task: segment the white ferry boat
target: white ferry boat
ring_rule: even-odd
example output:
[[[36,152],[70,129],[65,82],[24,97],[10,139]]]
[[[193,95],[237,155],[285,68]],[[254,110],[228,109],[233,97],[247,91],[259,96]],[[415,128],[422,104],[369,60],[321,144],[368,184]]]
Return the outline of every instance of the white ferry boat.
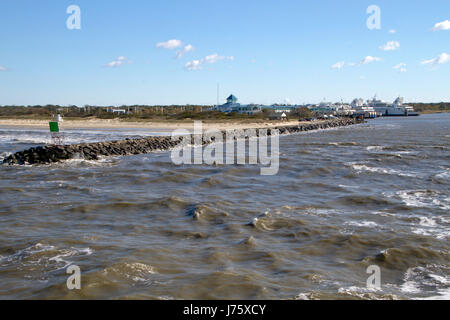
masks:
[[[413,107],[403,104],[403,98],[399,97],[395,100],[393,104],[390,104],[386,102],[381,100],[377,100],[375,95],[373,99],[368,101],[367,105],[371,107],[378,113],[385,117],[390,116],[419,116],[419,113],[415,111]]]
[[[368,118],[375,118],[378,116],[380,116],[377,112],[372,106],[365,104],[363,100],[361,99],[354,99],[351,104],[351,107],[354,111],[354,116]]]

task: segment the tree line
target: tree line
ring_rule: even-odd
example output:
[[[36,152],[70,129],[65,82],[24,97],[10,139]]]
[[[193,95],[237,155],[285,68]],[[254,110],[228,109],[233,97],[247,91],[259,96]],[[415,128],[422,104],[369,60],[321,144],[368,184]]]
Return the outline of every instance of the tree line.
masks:
[[[111,106],[97,106],[87,105],[83,107],[71,106],[49,105],[37,105],[33,106],[4,106],[0,107],[0,118],[48,119],[57,114],[61,114],[64,118],[91,118],[93,117],[101,119],[169,119],[177,120],[192,119],[197,120],[244,119],[269,119],[273,111],[270,109],[263,109],[262,112],[251,115],[237,113],[237,112],[226,113],[212,110],[213,106],[197,105],[186,105],[182,106],[178,105],[164,106],[131,105],[115,107]],[[291,118],[302,118],[313,117],[314,115],[307,107],[301,107],[294,110],[290,115]]]

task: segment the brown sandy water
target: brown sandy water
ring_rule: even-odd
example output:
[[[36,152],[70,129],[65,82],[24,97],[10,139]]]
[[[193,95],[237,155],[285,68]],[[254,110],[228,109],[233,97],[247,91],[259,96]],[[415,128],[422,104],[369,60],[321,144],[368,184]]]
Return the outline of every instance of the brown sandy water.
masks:
[[[97,162],[80,160],[46,166],[0,167],[0,298],[5,299],[106,299],[127,298],[150,299],[381,299],[448,298],[450,283],[449,235],[450,118],[448,114],[407,118],[372,119],[369,123],[349,127],[290,135],[280,137],[280,170],[277,176],[261,176],[259,167],[248,165],[173,165],[168,152],[106,159]],[[0,151],[2,155],[45,143],[48,139],[47,132],[34,129],[20,130],[3,127],[0,131]],[[117,131],[72,130],[68,132],[69,142],[96,141],[165,133],[122,129]],[[80,266],[82,274],[82,290],[68,291],[66,268],[72,264]],[[378,290],[366,289],[366,268],[377,264],[381,269],[382,289]]]

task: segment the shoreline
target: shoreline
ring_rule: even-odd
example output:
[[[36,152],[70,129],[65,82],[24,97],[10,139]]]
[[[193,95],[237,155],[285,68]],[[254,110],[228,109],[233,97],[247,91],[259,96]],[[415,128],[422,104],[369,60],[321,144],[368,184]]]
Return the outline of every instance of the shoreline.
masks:
[[[164,121],[122,121],[118,119],[86,119],[74,120],[65,120],[61,125],[62,129],[150,129],[173,129],[193,129],[194,120],[184,121],[172,121],[168,120]],[[236,121],[232,120],[224,121],[198,120],[202,122],[203,130],[214,129],[223,130],[246,129],[271,128],[279,126],[291,126],[301,124],[319,123],[326,120],[308,121],[301,122],[297,120],[285,121]],[[15,119],[0,119],[0,126],[15,128],[25,128],[48,129],[49,120]]]

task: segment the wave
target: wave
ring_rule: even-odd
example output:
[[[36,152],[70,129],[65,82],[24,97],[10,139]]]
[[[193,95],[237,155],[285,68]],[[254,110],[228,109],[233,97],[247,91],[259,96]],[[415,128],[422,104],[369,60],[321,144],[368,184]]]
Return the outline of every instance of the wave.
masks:
[[[328,145],[339,146],[356,146],[360,145],[360,143],[354,142],[332,142],[328,143]]]
[[[350,196],[346,196],[338,198],[337,202],[341,204],[348,205],[356,206],[372,204],[372,205],[385,206],[393,203],[390,200],[376,196],[366,195],[352,195]]]
[[[4,152],[0,153],[0,163],[6,158],[12,154],[11,152]]]
[[[67,268],[69,265],[73,264],[76,259],[80,257],[92,255],[94,251],[90,248],[78,248],[74,247],[66,248],[60,248],[52,245],[37,243],[10,255],[0,258],[0,266],[5,270],[23,270],[26,274],[26,278],[32,278],[37,277],[42,280],[48,279],[50,273]],[[36,273],[37,270],[38,276]]]
[[[127,138],[135,139],[136,138],[141,138],[149,135],[154,136],[162,135],[161,132],[145,131],[146,132],[123,131],[118,130],[112,131],[105,130],[104,131],[92,130],[63,130],[64,142],[68,144],[72,144],[90,142],[108,141],[113,140],[119,140]],[[47,144],[51,143],[51,134],[46,130],[29,130],[12,129],[8,130],[0,130],[0,143],[17,144]]]
[[[438,174],[437,174],[434,176],[435,178],[447,181],[450,179],[450,168],[447,168],[446,170]]]
[[[419,217],[420,221],[419,222],[419,226],[413,226],[411,230],[415,234],[425,236],[430,236],[439,239],[445,239],[450,237],[450,225],[449,227],[448,222],[445,218],[439,217],[434,217],[432,218],[424,216],[423,217]]]
[[[435,208],[448,211],[450,208],[450,199],[447,195],[442,193],[438,191],[430,190],[404,190],[393,193],[383,193],[387,196],[393,196],[401,200],[406,206],[411,207],[431,208]]]
[[[408,268],[404,275],[403,283],[400,287],[401,291],[409,295],[413,295],[418,299],[448,299],[450,296],[450,279],[448,275],[450,270],[448,267],[441,265],[427,265],[425,266],[419,266]]]
[[[404,245],[404,246],[388,248],[375,255],[364,258],[362,262],[370,264],[375,264],[385,268],[396,270],[410,268],[411,266],[428,264],[433,261],[436,262],[444,262],[448,261],[449,253],[422,246],[416,246]]]
[[[358,164],[352,163],[354,164],[350,164],[351,168],[357,172],[357,173],[361,173],[365,172],[374,173],[380,174],[395,175],[403,177],[417,177],[419,176],[415,173],[405,172],[393,169],[384,168],[378,167],[370,167],[364,164]]]
[[[108,280],[113,281],[118,278],[128,280],[139,283],[147,284],[149,285],[153,283],[153,275],[157,274],[156,268],[150,265],[144,263],[138,262],[122,262],[109,267],[105,268],[102,273]]]
[[[383,150],[383,147],[381,146],[370,146],[366,147],[366,150],[369,151],[379,151]]]
[[[359,222],[355,221],[351,221],[344,224],[352,226],[363,227],[374,228],[379,226],[378,224],[372,221],[361,221]]]

